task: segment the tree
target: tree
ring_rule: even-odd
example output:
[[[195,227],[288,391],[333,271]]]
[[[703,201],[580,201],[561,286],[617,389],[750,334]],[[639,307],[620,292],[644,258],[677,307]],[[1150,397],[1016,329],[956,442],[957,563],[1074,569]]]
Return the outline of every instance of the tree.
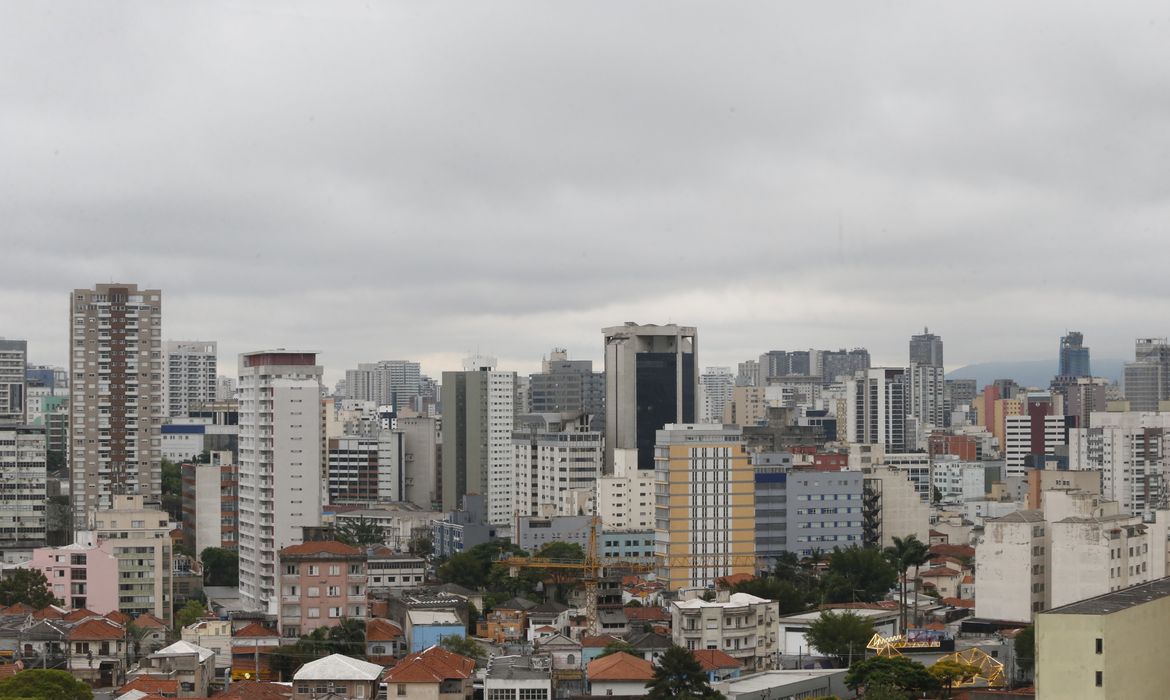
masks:
[[[632,599],[625,603],[623,607],[632,608],[639,608],[644,607],[642,602],[637,599]]]
[[[46,454],[46,465],[48,473],[59,473],[66,471],[66,456],[64,450],[48,450]]]
[[[85,684],[66,671],[58,670],[29,669],[18,673],[0,682],[0,700],[18,699],[63,700],[93,700],[92,690]]]
[[[198,601],[194,600],[190,600],[174,614],[176,630],[181,629],[202,619],[207,613],[206,607]]]
[[[328,627],[318,627],[308,634],[302,636],[294,646],[300,657],[317,658],[336,653],[357,658],[365,658],[365,624],[362,620],[354,618],[341,618],[336,626]]]
[[[49,605],[61,603],[52,594],[47,580],[42,571],[35,569],[16,568],[6,571],[0,579],[0,605],[9,606],[18,603],[22,603],[37,610]]]
[[[173,521],[182,522],[182,488],[181,465],[164,458],[161,462],[162,476],[162,507]]]
[[[474,659],[479,662],[485,658],[485,652],[481,645],[469,638],[452,635],[443,638],[440,645],[447,650],[465,657]]]
[[[724,700],[724,696],[711,688],[708,682],[706,674],[697,660],[690,651],[673,644],[659,659],[654,672],[654,678],[647,684],[648,692],[646,696],[647,700]]]
[[[239,582],[239,559],[238,552],[216,547],[208,547],[203,550],[200,556],[204,569],[204,584],[210,586],[218,586],[237,587]]]
[[[935,691],[941,686],[938,681],[922,664],[903,656],[891,657],[880,657],[876,656],[857,661],[851,665],[845,679],[847,687],[854,690],[864,688],[866,697],[872,697],[875,690],[898,691],[903,699],[908,692],[917,693]]]
[[[430,556],[433,550],[433,537],[429,535],[421,535],[411,539],[408,544],[408,550],[411,555],[418,557],[426,557]]]
[[[133,622],[130,622],[125,629],[127,659],[131,664],[135,662],[140,658],[142,649],[142,642],[151,632],[150,628],[140,626]]]
[[[778,602],[781,616],[807,609],[812,601],[817,597],[814,580],[808,579],[802,583],[792,580],[783,580],[770,576],[759,578],[739,582],[732,587],[733,592],[739,592],[746,593]]]
[[[900,596],[900,623],[902,631],[907,629],[907,596],[908,584],[906,573],[918,557],[920,546],[925,552],[925,548],[915,535],[912,534],[905,538],[894,536],[892,540],[893,544],[885,549],[884,553],[891,566],[896,570]]]
[[[817,649],[820,653],[833,658],[839,667],[847,667],[855,656],[864,657],[866,646],[875,633],[872,623],[858,615],[847,611],[838,614],[827,609],[809,627],[806,638],[809,645]]]
[[[544,544],[535,554],[536,557],[574,562],[580,562],[585,560],[585,553],[580,544],[555,541]]]
[[[1034,626],[1030,625],[1018,631],[1013,642],[1013,648],[1016,667],[1025,675],[1031,672],[1035,665],[1035,631]]]
[[[293,675],[301,664],[301,656],[295,645],[282,645],[272,650],[269,655],[269,668],[276,673],[279,681],[291,680]]]
[[[872,602],[880,599],[894,586],[897,579],[896,571],[878,550],[854,545],[846,548],[835,548],[829,558],[828,570],[822,580],[823,597],[828,602],[844,602],[853,601]]]
[[[950,697],[953,688],[957,683],[969,682],[980,673],[980,668],[976,665],[944,658],[938,661],[927,670],[941,684],[945,691],[945,697]]]
[[[511,580],[505,567],[492,565],[502,556],[507,554],[526,555],[524,551],[517,546],[507,542],[497,540],[481,544],[451,557],[437,569],[436,576],[445,583],[454,583],[472,589],[480,589],[486,586],[489,590],[504,595],[503,599],[532,590],[540,575],[529,569],[522,570],[521,575]]]
[[[932,500],[935,505],[938,505],[942,500],[943,495],[941,490],[938,486],[934,486],[932,494]]]
[[[599,658],[616,653],[622,652],[637,656],[640,655],[634,646],[623,640],[617,640],[608,643],[603,649],[601,653],[595,658]]]
[[[366,545],[383,544],[385,540],[383,530],[375,523],[368,521],[363,517],[356,521],[348,519],[335,528],[335,536],[337,540],[351,546],[358,547]]]

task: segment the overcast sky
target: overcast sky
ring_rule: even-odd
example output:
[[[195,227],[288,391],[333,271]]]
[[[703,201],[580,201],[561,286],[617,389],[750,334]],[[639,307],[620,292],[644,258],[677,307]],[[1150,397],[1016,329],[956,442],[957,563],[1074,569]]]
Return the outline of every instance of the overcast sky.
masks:
[[[1053,358],[1063,330],[1081,329],[1095,357],[1131,357],[1134,336],[1170,334],[1170,6],[1165,3],[813,2],[321,2],[7,2],[0,6],[0,231],[3,263],[0,335],[29,339],[32,361],[65,364],[68,290],[114,280],[164,289],[164,337],[220,341],[221,371],[233,373],[237,352],[277,346],[320,350],[331,382],[359,360],[418,359],[433,376],[475,350],[500,357],[501,368],[533,371],[549,348],[565,345],[572,356],[602,359],[600,327],[629,321],[698,325],[702,365],[730,365],[771,348],[867,346],[878,363],[904,363],[907,337],[926,325],[944,337],[948,367],[988,360]]]

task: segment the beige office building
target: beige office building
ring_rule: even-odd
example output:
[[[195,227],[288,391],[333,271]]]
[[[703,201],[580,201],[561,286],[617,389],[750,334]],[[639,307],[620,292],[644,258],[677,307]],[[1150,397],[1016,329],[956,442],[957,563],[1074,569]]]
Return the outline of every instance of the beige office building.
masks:
[[[97,284],[94,289],[75,289],[71,295],[69,341],[71,396],[69,460],[72,477],[72,500],[75,528],[91,528],[95,513],[111,508],[114,494],[138,494],[157,499],[161,494],[161,450],[160,427],[163,416],[163,367],[161,329],[161,292],[156,289],[140,289],[132,283]]]

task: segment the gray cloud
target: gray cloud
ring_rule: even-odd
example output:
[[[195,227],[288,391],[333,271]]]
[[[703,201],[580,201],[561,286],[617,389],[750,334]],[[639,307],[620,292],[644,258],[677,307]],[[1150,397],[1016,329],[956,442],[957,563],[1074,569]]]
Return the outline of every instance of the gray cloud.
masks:
[[[435,374],[475,349],[498,354],[505,365],[529,372],[553,344],[600,360],[600,327],[630,320],[700,325],[703,364],[731,364],[773,347],[868,346],[880,362],[901,362],[907,336],[926,323],[946,338],[949,362],[1053,356],[1060,332],[1079,327],[1098,356],[1129,356],[1133,336],[1165,334],[1167,179],[1170,169],[1170,10],[1158,3],[831,3],[402,3],[8,3],[0,11],[0,215],[5,267],[0,333],[30,338],[35,359],[64,362],[66,290],[114,279],[164,288],[166,336],[219,339],[225,372],[237,352],[271,345],[319,348],[333,378],[352,363],[390,357],[417,357]]]

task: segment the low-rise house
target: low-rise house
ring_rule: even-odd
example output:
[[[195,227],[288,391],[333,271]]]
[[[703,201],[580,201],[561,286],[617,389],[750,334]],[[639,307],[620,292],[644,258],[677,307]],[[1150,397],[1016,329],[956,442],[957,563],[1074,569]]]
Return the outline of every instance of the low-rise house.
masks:
[[[377,697],[380,679],[384,670],[382,666],[338,654],[334,654],[306,663],[295,673],[293,683],[293,700],[319,700],[331,693],[339,700],[371,700]]]
[[[708,676],[708,682],[711,683],[739,677],[743,666],[742,662],[720,650],[695,650],[691,653],[698,661]]]
[[[625,640],[647,661],[656,662],[658,658],[673,646],[672,639],[650,631],[629,634]]]
[[[551,636],[549,634],[561,634],[567,632],[569,619],[568,606],[552,601],[547,601],[536,605],[527,610],[528,626],[528,641],[532,641],[539,637]],[[542,628],[551,628],[551,632],[546,630],[538,634],[537,630]]]
[[[586,666],[593,660],[599,657],[608,646],[625,644],[625,640],[615,635],[604,634],[602,635],[586,635],[581,638],[582,667]]]
[[[527,641],[528,637],[527,632],[528,625],[527,611],[537,605],[531,601],[517,597],[497,605],[487,613],[477,628],[477,636],[490,640],[498,644]]]
[[[550,668],[538,666],[533,656],[498,656],[491,659],[485,674],[484,683],[484,697],[493,700],[552,700],[552,681]]]
[[[218,674],[222,675],[228,669],[232,667],[232,647],[231,622],[227,620],[202,620],[181,629],[181,639],[192,644],[209,649],[216,654],[215,666]]]
[[[139,650],[145,653],[150,653],[167,645],[169,628],[163,620],[150,613],[143,613],[134,618],[132,623],[137,629],[146,630],[139,642]]]
[[[243,680],[231,683],[226,689],[215,696],[215,700],[291,700],[293,695],[293,688],[288,684],[271,682]]]
[[[69,654],[67,669],[76,677],[94,687],[109,687],[122,682],[125,674],[126,644],[126,632],[123,626],[102,617],[91,617],[78,623],[68,634]]]
[[[400,554],[383,545],[375,545],[366,548],[368,577],[367,586],[369,590],[390,589],[405,589],[423,586],[427,572],[427,563],[425,559],[408,554]]]
[[[930,568],[920,572],[919,577],[922,581],[924,588],[931,588],[941,597],[958,597],[961,583],[965,575],[960,571],[944,566]]]
[[[418,652],[433,646],[440,645],[446,637],[466,637],[466,628],[462,620],[453,612],[442,610],[408,610],[406,616],[406,633],[411,652]]]
[[[653,631],[661,633],[663,629],[669,633],[671,618],[669,613],[666,609],[655,606],[649,607],[627,607],[623,609],[631,632]]]
[[[407,648],[402,630],[395,624],[388,620],[380,618],[372,618],[366,622],[366,656],[369,661],[387,666],[393,665],[395,661],[405,655]]]
[[[476,666],[475,661],[436,646],[404,658],[383,676],[388,689],[388,696],[403,700],[468,700],[472,695],[472,678]]]
[[[211,683],[216,673],[216,653],[209,649],[184,641],[178,641],[147,656],[130,674],[131,678],[144,677],[158,678],[178,681],[179,693],[178,698],[204,698],[208,696]]]
[[[279,633],[254,621],[234,632],[230,641],[232,658],[231,665],[231,681],[264,681],[273,679],[269,663],[271,653],[279,646],[281,641]]]
[[[33,619],[21,632],[21,645],[20,658],[31,668],[60,668],[64,666],[68,644],[69,626],[60,619]]]
[[[854,697],[852,693],[845,684],[847,669],[800,669],[796,670],[774,670],[737,677],[716,683],[713,688],[728,700],[767,700],[779,698]]]
[[[811,657],[819,656],[820,652],[807,643],[806,634],[811,624],[817,621],[825,610],[819,610],[783,616],[779,621],[780,637],[778,652],[782,660],[802,664]],[[879,604],[864,604],[836,606],[830,609],[835,613],[848,612],[864,618],[872,624],[876,632],[884,637],[894,636],[902,632],[899,627],[899,609],[896,601],[890,608]]]
[[[125,684],[117,690],[114,697],[118,700],[129,697],[158,696],[169,698],[175,698],[180,697],[179,683],[178,679],[149,676],[138,676]]]
[[[653,664],[645,659],[622,652],[617,652],[588,662],[587,673],[591,695],[598,696],[612,695],[629,696],[639,696],[648,694],[646,685],[654,676]]]
[[[280,630],[285,639],[295,639],[319,627],[337,626],[341,618],[367,619],[367,585],[366,552],[338,541],[309,541],[284,548],[279,553],[280,590]]]
[[[581,644],[563,634],[556,634],[541,638],[534,643],[535,653],[544,654],[550,656],[554,676],[561,678],[580,677],[583,668]]]
[[[697,598],[673,602],[671,607],[672,625],[672,638],[675,644],[691,650],[704,649],[720,649],[744,663],[745,670],[758,671],[775,667],[779,643],[779,606],[777,602],[742,593],[732,593],[717,590],[715,600],[707,601]]]

